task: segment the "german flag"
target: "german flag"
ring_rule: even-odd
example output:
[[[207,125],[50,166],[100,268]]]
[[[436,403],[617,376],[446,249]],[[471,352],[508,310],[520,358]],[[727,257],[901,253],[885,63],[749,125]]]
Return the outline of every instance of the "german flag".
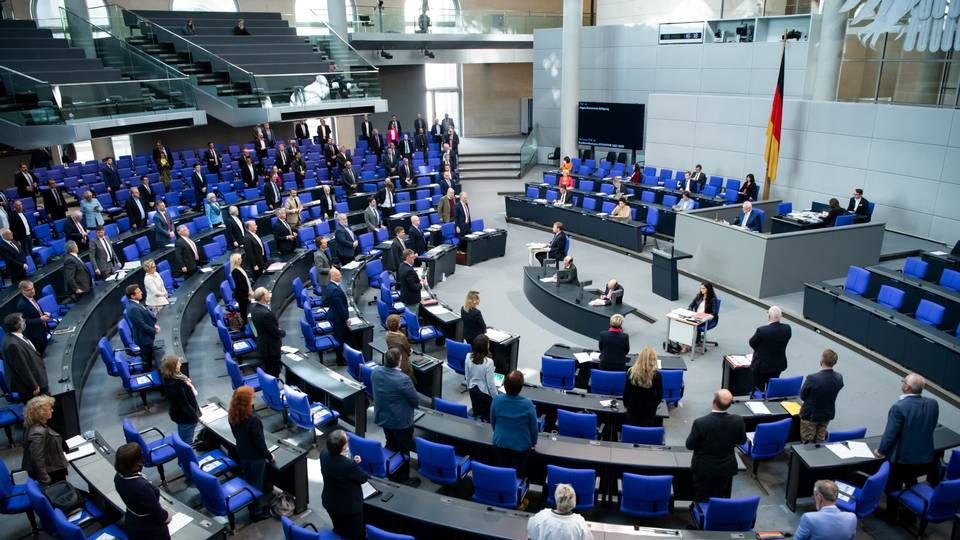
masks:
[[[777,174],[781,137],[783,102],[784,72],[785,46],[781,54],[781,59],[777,84],[774,93],[770,117],[766,132],[766,143],[764,155],[766,163],[766,170],[767,184],[775,182]]]

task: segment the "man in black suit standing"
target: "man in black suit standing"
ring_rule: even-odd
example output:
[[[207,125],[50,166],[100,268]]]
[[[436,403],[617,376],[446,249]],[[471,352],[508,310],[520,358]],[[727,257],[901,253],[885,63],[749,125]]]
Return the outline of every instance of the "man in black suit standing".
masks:
[[[554,223],[552,229],[554,236],[550,243],[548,252],[539,252],[535,254],[535,258],[543,265],[545,260],[548,258],[558,262],[565,257],[566,252],[567,238],[566,234],[563,229],[563,224],[559,221]]]
[[[410,163],[409,157],[404,156],[397,167],[398,185],[401,188],[413,187],[416,182]]]
[[[254,302],[249,308],[251,321],[256,332],[256,344],[257,352],[263,362],[263,371],[275,377],[279,376],[282,367],[280,359],[281,355],[282,340],[285,336],[285,332],[280,326],[277,318],[270,308],[271,294],[265,287],[259,287],[253,292]]]
[[[253,276],[254,280],[258,278],[265,272],[267,264],[263,242],[257,233],[257,225],[255,220],[249,220],[245,223],[246,231],[243,241],[244,251],[244,262],[247,267],[248,273]]]
[[[275,210],[281,206],[282,195],[279,187],[272,179],[267,179],[264,183],[263,190],[266,203],[269,210]]]
[[[428,128],[426,120],[422,118],[422,113],[417,113],[414,123],[414,133],[419,133],[422,129],[422,131],[426,132]]]
[[[250,188],[256,187],[258,179],[257,176],[257,168],[251,156],[248,155],[243,157],[239,165],[240,167],[240,176],[245,187]]]
[[[2,241],[0,241],[0,253],[5,263],[7,271],[13,283],[16,283],[25,278],[27,274],[28,266],[26,258],[28,255],[22,246],[14,239],[11,229],[3,229],[0,233],[2,237]]]
[[[735,451],[736,446],[747,441],[745,425],[741,416],[727,412],[733,400],[732,394],[727,390],[723,389],[714,393],[712,412],[695,420],[686,441],[686,448],[693,451],[691,467],[695,489],[695,501],[706,502],[712,497],[730,498],[732,489],[732,478],[737,474],[738,466]]]
[[[420,228],[420,219],[418,215],[411,215],[411,225],[407,232],[408,239],[407,245],[419,255],[427,251],[427,244],[423,233]]]
[[[326,143],[327,139],[331,137],[332,131],[331,127],[327,125],[324,118],[320,118],[319,123],[317,129],[317,134],[319,138],[321,143]]]
[[[91,245],[90,254],[90,258],[94,268],[95,273],[98,279],[104,279],[113,274],[115,270],[119,268],[120,264],[110,239],[106,237],[104,227],[97,227],[96,232],[96,236]]]
[[[424,160],[426,160],[426,155],[428,151],[428,140],[426,132],[424,130],[420,130],[415,133],[414,138],[415,149],[423,153],[424,155]]]
[[[209,172],[219,175],[220,169],[222,165],[222,159],[215,147],[214,143],[211,141],[207,143],[207,147],[203,158]]]
[[[63,262],[64,282],[65,290],[69,292],[69,296],[74,302],[78,299],[89,292],[92,286],[91,277],[84,263],[78,254],[78,245],[71,240],[66,242],[65,247],[66,254]]]
[[[79,249],[87,249],[89,240],[88,232],[83,224],[82,217],[82,213],[78,208],[70,213],[70,215],[64,225],[64,233],[68,241],[72,241],[76,243]]]
[[[369,119],[369,115],[366,113],[364,113],[360,125],[360,139],[369,142],[371,137],[373,133],[373,126]]]
[[[342,538],[351,539],[361,539],[365,537],[363,515],[363,491],[362,486],[369,478],[367,474],[360,466],[361,461],[360,456],[350,456],[348,437],[343,430],[337,429],[327,436],[326,449],[320,456],[321,471],[324,481],[322,496],[322,504],[332,521],[334,532]]]
[[[939,407],[936,400],[921,395],[925,387],[926,381],[920,374],[910,373],[902,379],[902,395],[889,409],[886,426],[878,449],[874,452],[877,457],[886,458],[890,461],[890,476],[886,487],[888,515],[895,516],[897,503],[890,498],[890,492],[902,489],[904,485],[911,486],[916,484],[918,477],[926,473],[928,480],[939,478],[938,461],[935,455],[933,433],[938,423],[939,415]]]
[[[305,120],[301,120],[295,124],[294,129],[296,139],[302,143],[305,140],[310,139],[310,133],[308,124]]]
[[[104,165],[100,172],[101,172],[101,178],[106,185],[107,190],[110,194],[113,206],[117,206],[118,202],[116,192],[123,188],[118,170],[115,165],[113,157],[108,156],[104,160]]]
[[[697,192],[702,194],[707,181],[707,176],[702,172],[702,168],[701,164],[697,164],[691,174],[691,181],[696,183],[698,187]]]
[[[804,380],[800,392],[800,396],[803,402],[800,412],[800,436],[802,442],[822,443],[827,438],[827,428],[829,421],[835,417],[835,404],[837,396],[844,385],[842,376],[833,370],[838,360],[837,353],[830,349],[825,349],[822,354],[820,362],[820,371],[809,375]]]
[[[10,228],[13,233],[13,237],[20,245],[28,256],[32,253],[33,241],[32,228],[24,211],[23,204],[19,199],[13,202],[13,211],[9,216]]]
[[[396,129],[398,134],[403,133],[402,126],[398,119],[396,114],[392,114],[390,120],[387,125],[387,129],[394,128]]]
[[[377,157],[378,163],[382,158],[383,152],[385,147],[385,143],[383,137],[375,127],[371,134],[368,146],[371,152],[373,152]]]
[[[334,235],[333,252],[341,265],[346,264],[353,260],[356,254],[358,243],[357,237],[348,224],[346,214],[340,214],[337,216],[338,222]]]
[[[749,339],[749,345],[753,349],[752,362],[750,368],[753,373],[754,388],[764,392],[769,379],[778,377],[787,367],[786,349],[792,334],[791,327],[781,322],[782,312],[778,306],[771,306],[768,310],[768,324],[757,328],[754,335]]]
[[[323,305],[328,308],[327,318],[333,329],[333,336],[340,345],[337,349],[337,365],[345,365],[343,354],[343,345],[349,330],[348,320],[349,316],[349,308],[346,295],[341,286],[342,274],[337,268],[330,268],[329,273],[330,280],[323,291]]]
[[[412,141],[411,141],[406,133],[404,133],[401,138],[398,144],[398,149],[401,156],[407,160],[411,158],[414,150],[414,146]]]
[[[226,236],[229,250],[234,250],[243,248],[244,231],[244,227],[242,222],[239,217],[239,209],[234,205],[228,206],[228,215],[224,221],[226,228]]]
[[[189,238],[190,232],[188,226],[182,225],[177,229],[178,235],[174,249],[175,257],[180,276],[186,278],[196,272],[198,267],[202,264],[202,255],[200,249],[193,240]]]
[[[456,234],[461,237],[472,233],[472,218],[470,208],[468,202],[468,197],[466,192],[461,192],[456,208],[455,227]]]
[[[36,178],[29,170],[27,163],[20,163],[18,172],[15,174],[14,181],[17,191],[18,197],[32,197],[36,202],[36,193],[38,189]]]
[[[277,219],[273,226],[273,234],[277,248],[280,253],[287,254],[293,253],[296,247],[296,240],[297,236],[286,219],[287,213],[285,209],[279,209]]]
[[[863,188],[856,188],[848,202],[847,211],[852,212],[859,216],[869,216],[869,201],[863,197]]]
[[[406,307],[410,311],[416,316],[419,312],[419,307],[421,299],[421,293],[425,280],[419,277],[413,266],[417,254],[411,249],[406,249],[401,255],[402,261],[399,266],[397,273],[397,281],[399,292],[399,299]]]
[[[130,323],[134,342],[140,347],[141,355],[145,371],[151,371],[156,357],[155,344],[155,339],[160,330],[156,317],[151,311],[141,304],[143,293],[139,285],[132,284],[126,287],[125,292],[128,300],[125,314]],[[162,357],[162,350],[160,356]]]
[[[36,292],[33,282],[28,280],[24,280],[19,283],[18,287],[21,294],[17,304],[17,310],[24,318],[25,326],[24,335],[31,343],[42,358],[48,342],[48,322],[51,318],[51,314],[43,311],[41,307],[36,300]]]
[[[55,179],[48,179],[48,189],[42,192],[44,208],[51,220],[56,220],[66,218],[67,206],[63,192],[57,185]]]
[[[355,171],[353,170],[351,161],[347,160],[344,165],[341,175],[341,185],[347,194],[350,195],[356,193],[358,186],[358,182]]]
[[[138,187],[142,202],[146,204],[148,209],[154,208],[156,203],[156,195],[153,188],[150,184],[149,179],[146,175],[140,177],[140,184]]]
[[[125,211],[129,221],[132,230],[138,230],[146,227],[147,223],[148,209],[147,205],[144,201],[139,188],[131,188],[129,197],[125,205]]]
[[[193,171],[191,175],[191,182],[193,189],[195,200],[194,208],[198,211],[202,211],[205,197],[207,192],[207,186],[206,181],[202,173],[200,163],[198,162],[193,165]]]
[[[22,315],[16,312],[7,315],[3,321],[3,327],[6,334],[3,339],[2,350],[6,379],[12,393],[16,393],[22,402],[26,402],[31,398],[48,392],[48,382],[45,368],[40,353],[35,349],[34,345],[23,336],[25,325]]]
[[[404,253],[407,249],[408,240],[405,232],[402,226],[396,226],[394,229],[395,236],[391,243],[388,255],[384,260],[384,268],[395,273],[397,272]]]
[[[328,220],[333,218],[336,211],[336,203],[337,203],[335,195],[331,190],[330,186],[325,184],[322,188],[322,191],[319,197],[321,213],[323,218]]]
[[[287,151],[285,144],[281,142],[278,146],[275,157],[275,165],[277,166],[281,173],[286,173],[290,172],[290,157]]]

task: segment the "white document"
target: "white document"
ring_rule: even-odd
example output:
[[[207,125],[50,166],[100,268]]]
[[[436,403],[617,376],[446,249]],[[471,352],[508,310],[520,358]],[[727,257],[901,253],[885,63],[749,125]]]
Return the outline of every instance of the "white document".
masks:
[[[931,251],[933,252],[929,252],[933,255],[940,256],[944,256],[948,254],[947,252],[943,251]]]
[[[214,271],[213,268],[206,266],[204,266],[199,269],[201,273],[211,273]]]
[[[77,435],[70,438],[66,442],[67,446],[69,450],[73,450],[83,444],[87,442],[85,438],[81,435]]]
[[[752,363],[752,353],[745,355],[730,355],[729,357],[734,366],[739,367],[749,367]]]
[[[285,346],[281,346],[281,351],[285,353],[296,353],[298,352],[298,348],[284,345]]]
[[[76,449],[71,452],[65,454],[67,461],[73,461],[77,459],[91,455],[95,452],[94,447],[92,443],[87,443],[81,445]]]
[[[125,270],[132,270],[137,269],[141,267],[141,262],[138,260],[134,260],[136,261],[131,261],[124,264],[122,268]]]
[[[612,404],[614,400],[610,399],[612,400],[602,400],[599,402],[601,406],[606,407],[610,407]]]
[[[444,307],[440,305],[429,306],[425,307],[426,311],[434,315],[438,316],[451,312]]]
[[[285,267],[287,263],[283,262],[273,262],[275,263],[270,264],[266,270],[266,272],[276,272],[281,270]]]
[[[749,401],[744,404],[756,415],[768,415],[772,414],[764,402],[759,402],[753,401]]]
[[[228,413],[225,409],[215,404],[209,404],[201,407],[201,416],[200,420],[205,423],[210,423],[220,419],[226,417]]]
[[[510,334],[493,328],[488,328],[485,333],[490,340],[500,343],[509,339],[512,337]]]
[[[696,312],[681,308],[678,308],[671,311],[670,314],[673,315],[685,318],[695,316]]]
[[[362,324],[363,320],[359,317],[353,317],[349,319],[348,318],[347,324],[348,322],[348,326],[355,326],[361,324]]]
[[[866,443],[859,441],[847,441],[847,445],[850,450],[855,457],[866,458],[871,458],[875,457],[872,451]]]
[[[575,360],[580,364],[593,361],[590,354],[585,352],[581,352],[579,353],[575,353],[574,356]]]
[[[490,233],[495,232],[498,230],[494,228],[486,228],[482,230],[484,231],[482,232]]]
[[[363,499],[366,499],[376,494],[377,492],[376,488],[373,487],[369,482],[365,482],[361,487],[362,489]]]
[[[185,514],[179,512],[175,513],[168,524],[168,531],[171,536],[188,524],[194,519]]]
[[[855,457],[852,451],[846,445],[842,443],[837,443],[827,444],[826,447],[832,452],[840,459],[850,459]]]
[[[298,362],[304,359],[297,354],[293,354],[289,353],[284,355],[286,358],[294,362]]]
[[[150,377],[146,375],[141,375],[143,376],[139,376],[135,379],[137,384],[145,384],[150,382],[151,378]]]
[[[341,266],[341,268],[350,270],[354,270],[359,267],[360,263],[357,261],[351,261],[351,262]]]

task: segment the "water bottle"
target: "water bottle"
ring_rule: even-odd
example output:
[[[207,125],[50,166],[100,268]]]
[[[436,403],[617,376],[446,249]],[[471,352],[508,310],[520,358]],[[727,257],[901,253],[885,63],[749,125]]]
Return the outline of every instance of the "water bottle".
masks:
[[[446,276],[445,272],[443,272],[441,278],[441,282],[445,282],[446,278]]]

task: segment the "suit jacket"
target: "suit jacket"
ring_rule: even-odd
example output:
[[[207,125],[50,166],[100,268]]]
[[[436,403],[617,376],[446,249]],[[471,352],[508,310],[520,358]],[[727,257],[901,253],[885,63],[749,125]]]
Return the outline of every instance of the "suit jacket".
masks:
[[[695,477],[700,476],[714,477],[721,476],[733,476],[737,474],[737,461],[735,455],[735,446],[746,442],[746,431],[744,421],[739,415],[728,413],[711,413],[695,420],[686,441],[686,448],[693,451],[692,464],[692,471]]]
[[[860,216],[867,216],[869,212],[869,201],[865,198],[861,196],[860,201],[860,205],[856,209],[856,214]],[[856,199],[852,197],[848,201],[847,211],[854,212],[854,208],[856,203]]]
[[[320,202],[321,213],[324,217],[328,218],[332,218],[335,212],[336,199],[335,194],[331,191],[330,195],[329,202],[327,198],[322,192],[318,195]]]
[[[125,211],[130,223],[132,229],[140,229],[146,226],[149,210],[148,203],[144,201],[142,195],[139,201],[143,211],[142,217],[137,205],[137,199],[130,197],[125,204]]]
[[[352,168],[344,169],[341,175],[341,185],[348,194],[352,194],[356,192],[358,184],[356,174]]]
[[[63,192],[60,187],[51,189],[43,190],[42,195],[44,207],[52,220],[62,219],[66,216],[67,206]]]
[[[407,163],[401,162],[397,168],[397,174],[399,178],[400,187],[411,187],[416,184],[412,169]]]
[[[452,200],[445,196],[441,198],[441,199],[438,205],[438,211],[442,222],[446,223],[454,221],[456,217],[456,199]]]
[[[90,254],[90,259],[93,264],[95,270],[99,270],[101,278],[105,278],[113,273],[114,265],[119,264],[118,256],[109,238],[105,236],[104,239],[108,245],[106,250],[102,245],[100,239],[95,239],[91,241]],[[108,258],[112,258],[112,262],[108,262]]]
[[[297,241],[296,238],[296,233],[288,223],[283,220],[278,219],[273,226],[273,230],[274,240],[278,249],[282,253],[291,253],[295,250]],[[294,235],[295,238],[292,240],[284,238],[289,235]]]
[[[548,258],[559,261],[563,259],[565,256],[567,241],[567,237],[565,232],[562,230],[554,236],[550,243],[549,247]]]
[[[835,504],[823,507],[817,511],[806,512],[802,515],[794,536],[795,540],[824,540],[828,539],[843,540],[852,540],[856,535],[858,523],[857,514],[840,510]]]
[[[130,324],[133,335],[134,342],[142,348],[152,348],[156,337],[156,326],[157,320],[155,315],[141,303],[131,301],[127,303],[126,316]]]
[[[422,284],[414,268],[404,262],[400,264],[397,273],[397,282],[400,295],[399,300],[403,303],[408,305],[420,303]]]
[[[415,134],[414,141],[416,149],[425,152],[428,150],[428,140],[426,132]]]
[[[253,164],[242,163],[239,165],[241,178],[245,186],[250,187],[256,187],[257,177],[256,166]]]
[[[250,302],[251,284],[249,281],[249,277],[244,275],[246,273],[239,268],[231,269],[231,276],[234,285],[233,294],[235,300],[242,304],[244,303],[249,304]]]
[[[702,193],[704,188],[707,181],[707,175],[702,171],[698,173],[692,171],[691,177],[691,181],[697,183],[697,192]]]
[[[373,208],[368,206],[363,213],[364,221],[369,232],[372,232],[378,229],[382,224],[382,212],[378,209]]]
[[[414,119],[414,133],[418,133],[421,129],[426,133],[428,127],[425,119],[421,118]]]
[[[371,377],[373,387],[375,411],[375,423],[382,428],[398,430],[412,427],[414,412],[418,405],[419,397],[411,378],[398,369],[394,369],[383,366],[379,366],[374,369]]]
[[[329,137],[332,132],[331,126],[325,124],[321,124],[317,126],[317,133],[320,138],[321,143],[327,138]]]
[[[188,242],[181,236],[176,239],[174,250],[176,263],[175,273],[185,276],[193,274],[197,269],[198,265],[202,264],[203,252],[202,254],[201,246],[191,239],[194,243],[197,252],[196,255]],[[186,273],[179,270],[184,267],[186,268]]]
[[[261,245],[262,241],[258,243],[248,231],[244,236],[243,242],[244,250],[244,264],[249,276],[254,280],[264,273],[267,265],[264,249]]]
[[[121,182],[119,174],[115,165],[111,167],[104,165],[101,169],[101,179],[103,180],[107,187],[112,188],[116,190],[121,188]]]
[[[15,283],[26,276],[26,271],[22,266],[27,264],[26,257],[26,253],[23,247],[15,240],[12,241],[17,245],[16,249],[4,240],[0,240],[0,254],[5,262],[7,271],[10,275],[12,282]]]
[[[226,227],[226,236],[229,249],[237,249],[243,247],[244,230],[242,222],[238,223],[237,222],[240,218],[236,215],[236,220],[231,216],[224,216],[224,223]]]
[[[352,230],[348,232],[345,228],[338,225],[335,231],[332,249],[335,256],[341,261],[349,261],[353,259],[356,253],[356,247],[353,243],[356,241],[355,234],[351,235]]]
[[[787,324],[776,322],[757,328],[754,335],[750,338],[749,344],[753,350],[751,370],[758,373],[779,373],[787,369],[786,349],[792,334],[791,327]]]
[[[64,272],[65,290],[72,296],[76,296],[74,292],[78,289],[85,293],[89,291],[92,285],[90,276],[84,263],[76,257],[68,254],[64,258]]]
[[[452,149],[441,157],[441,162],[445,161],[449,163],[451,171],[458,171],[458,154]]]
[[[13,211],[11,211],[8,217],[10,224],[10,229],[13,234],[13,238],[22,244],[27,237],[27,225],[25,225],[20,213]],[[31,228],[31,237],[32,235],[32,226]]]
[[[393,171],[397,168],[399,163],[398,158],[396,153],[388,153],[383,156],[383,165],[388,175],[391,175]]]
[[[285,335],[285,331],[280,327],[276,315],[267,307],[259,303],[252,303],[249,309],[250,317],[257,334],[256,342],[258,354],[263,358],[279,358],[281,354],[282,339]]]
[[[213,152],[208,148],[204,153],[203,159],[206,164],[208,170],[215,173],[219,172],[221,166],[223,162],[222,155]]]
[[[846,213],[844,210],[838,207],[830,210],[827,216],[823,219],[824,226],[829,227],[833,227],[836,223],[836,219]]]
[[[114,477],[114,485],[126,508],[124,515],[124,531],[133,538],[145,538],[162,537],[169,514],[161,505],[159,489],[150,482],[146,477],[139,475],[124,477],[118,473]]]
[[[749,215],[747,226],[748,229],[758,232],[760,232],[761,228],[760,215],[755,211],[751,211]],[[737,226],[742,226],[743,222],[744,216],[743,212],[741,210],[733,224]]]
[[[42,358],[48,341],[48,330],[47,323],[41,319],[43,312],[39,309],[28,299],[24,296],[20,295],[17,305],[17,310],[24,318],[26,327],[24,331],[24,335],[34,346]]]
[[[333,328],[334,335],[338,340],[347,334],[348,328],[347,322],[349,318],[349,308],[347,298],[345,293],[338,283],[329,281],[324,289],[323,300],[324,306],[328,308],[327,319],[331,324]]]
[[[711,314],[715,313],[716,302],[705,302],[703,296],[705,295],[698,293],[690,304],[689,303],[688,309],[695,312],[699,310],[699,306],[702,301],[704,304],[704,313]]]
[[[486,333],[487,326],[480,310],[476,308],[468,311],[461,307],[461,319],[463,323],[463,335],[465,343],[472,344],[477,335]]]
[[[557,273],[557,278],[560,283],[570,283],[577,284],[579,283],[578,276],[578,272],[575,264],[571,264],[570,268],[566,269],[562,267]]]
[[[314,267],[316,270],[317,283],[322,287],[326,287],[330,280],[329,273],[332,263],[330,255],[325,251],[319,249],[314,251]]]
[[[191,174],[191,184],[199,200],[203,195],[207,187],[205,178],[202,173],[195,172]]]
[[[362,514],[363,508],[363,494],[362,486],[369,478],[360,466],[351,459],[340,454],[333,455],[324,449],[320,457],[321,471],[323,475],[322,505],[328,512],[338,514]]]
[[[423,232],[418,228],[411,226],[407,232],[408,237],[407,246],[415,251],[416,253],[421,254],[427,251],[427,244]]]
[[[939,408],[936,400],[920,395],[911,395],[900,399],[890,408],[885,429],[878,449],[879,453],[887,457],[892,463],[907,464],[926,464],[934,461],[934,449],[933,432],[939,420]]]
[[[410,248],[409,239],[401,241],[399,237],[395,237],[391,242],[389,252],[387,256],[384,260],[384,268],[393,272],[397,272],[402,261],[402,254],[404,250]]]
[[[284,173],[289,172],[290,168],[290,163],[291,161],[285,150],[282,152],[278,150],[276,154],[275,165]]]
[[[435,143],[440,143],[442,139],[443,131],[442,127],[440,123],[436,123],[431,126],[429,133]]]
[[[400,154],[404,156],[409,156],[413,153],[414,149],[413,141],[406,139],[401,139],[398,145],[398,149]]]
[[[835,415],[835,403],[837,395],[844,385],[842,375],[831,369],[822,369],[818,372],[808,375],[804,380],[800,392],[800,396],[803,401],[800,412],[800,418],[816,422],[827,422],[833,419]]]
[[[37,188],[37,178],[33,173],[29,173],[33,182],[29,182],[26,175],[22,172],[18,171],[14,178],[17,191],[19,197],[24,197],[35,196]],[[26,189],[32,185],[34,190],[32,193]]]
[[[280,207],[282,195],[279,187],[273,181],[269,180],[264,182],[263,190],[266,203],[269,209],[273,210]]]
[[[369,147],[371,151],[378,155],[382,154],[384,150],[385,146],[383,135],[378,133],[376,136],[371,136],[369,140]]]
[[[450,148],[456,151],[459,145],[459,136],[455,131],[453,134],[445,133],[443,138],[443,142],[450,145]]]
[[[6,381],[11,391],[17,393],[22,401],[32,398],[34,389],[39,387],[42,393],[46,393],[48,389],[46,370],[40,355],[29,343],[12,334],[6,334],[2,343],[2,349]]]
[[[360,134],[361,138],[369,140],[372,135],[373,126],[371,121],[367,120],[368,121],[362,121],[360,125]]]
[[[609,371],[626,371],[627,356],[630,350],[629,337],[624,331],[617,332],[609,330],[602,331],[598,341],[599,343],[600,358],[599,369]]]
[[[174,224],[168,212],[162,213],[158,211],[154,213],[153,221],[155,242],[159,247],[171,243],[175,240],[171,238],[170,234],[173,230]],[[68,221],[69,225],[72,222]]]
[[[469,204],[465,206],[461,202],[457,202],[456,207],[456,217],[455,215],[456,226],[459,230],[461,236],[472,233],[472,214],[470,213]]]

